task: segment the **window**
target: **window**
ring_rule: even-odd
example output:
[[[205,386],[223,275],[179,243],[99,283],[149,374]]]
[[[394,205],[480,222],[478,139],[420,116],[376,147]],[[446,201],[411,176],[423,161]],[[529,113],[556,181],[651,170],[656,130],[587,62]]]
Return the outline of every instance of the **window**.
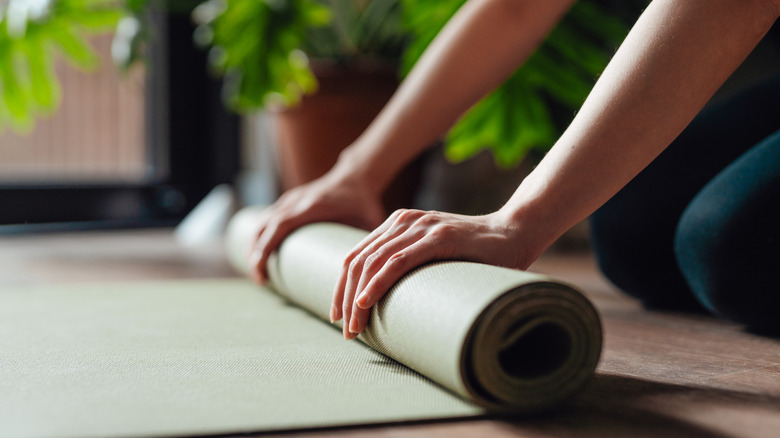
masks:
[[[93,39],[92,44],[103,61],[98,72],[82,72],[59,59],[55,70],[62,86],[62,101],[59,109],[52,116],[39,120],[31,133],[22,135],[7,130],[0,135],[0,184],[58,184],[65,183],[82,184],[139,183],[144,181],[153,173],[145,139],[144,102],[145,78],[143,66],[138,65],[124,75],[110,63],[111,35],[103,35]]]
[[[0,230],[10,232],[46,229],[172,225],[180,219],[215,185],[232,181],[238,169],[239,118],[225,110],[220,99],[220,83],[207,75],[205,53],[193,46],[191,25],[188,15],[155,16],[155,40],[149,47],[147,68],[139,67],[123,76],[109,61],[110,37],[96,38],[93,47],[102,54],[100,72],[82,73],[64,64],[57,67],[63,93],[61,106],[51,118],[37,120],[35,131],[26,137],[6,131],[0,138]]]

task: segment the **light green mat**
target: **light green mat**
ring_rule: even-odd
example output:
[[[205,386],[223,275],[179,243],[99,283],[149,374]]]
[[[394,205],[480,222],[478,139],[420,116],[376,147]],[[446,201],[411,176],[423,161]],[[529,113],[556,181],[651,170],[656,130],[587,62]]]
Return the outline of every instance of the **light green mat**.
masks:
[[[404,276],[372,309],[368,327],[357,339],[428,377],[457,394],[492,410],[511,411],[535,411],[558,405],[584,386],[595,371],[601,349],[602,335],[599,317],[590,302],[571,286],[537,274],[474,263],[449,261],[425,265]],[[325,321],[328,317],[333,290],[345,256],[368,233],[357,229],[337,224],[320,223],[303,226],[288,237],[269,263],[269,276],[276,292]],[[249,208],[238,213],[231,222],[227,237],[228,254],[238,270],[246,270],[246,260],[256,232],[255,225],[263,209]]]
[[[538,275],[471,263],[445,262],[427,265],[407,275],[373,308],[368,329],[356,341],[344,342],[340,330],[326,322],[332,291],[344,256],[366,233],[336,224],[312,224],[293,233],[271,260],[270,271],[274,292],[242,280],[216,280],[46,287],[0,291],[0,436],[56,437],[201,435],[323,427],[476,416],[491,411],[531,411],[556,406],[583,387],[594,372],[601,349],[601,328],[597,313],[585,297],[571,287]],[[233,220],[227,237],[228,252],[237,267],[244,270],[248,245],[252,243],[258,210],[244,210]]]
[[[206,281],[165,282],[6,290],[0,292],[0,437],[27,437],[150,436],[212,434],[467,416],[479,414],[481,410],[398,363],[357,342],[344,342],[340,331],[285,303],[278,297],[243,280],[214,280]]]

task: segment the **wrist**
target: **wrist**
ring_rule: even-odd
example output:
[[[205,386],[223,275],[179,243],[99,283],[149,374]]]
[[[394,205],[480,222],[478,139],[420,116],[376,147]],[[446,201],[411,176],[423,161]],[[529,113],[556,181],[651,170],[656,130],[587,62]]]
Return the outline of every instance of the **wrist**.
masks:
[[[517,248],[521,248],[524,254],[520,269],[524,269],[534,261],[566,231],[566,227],[560,221],[562,215],[548,214],[551,210],[544,207],[541,202],[536,202],[529,200],[522,202],[512,198],[507,204],[493,214],[493,221],[500,227],[504,229],[509,238],[515,242]]]

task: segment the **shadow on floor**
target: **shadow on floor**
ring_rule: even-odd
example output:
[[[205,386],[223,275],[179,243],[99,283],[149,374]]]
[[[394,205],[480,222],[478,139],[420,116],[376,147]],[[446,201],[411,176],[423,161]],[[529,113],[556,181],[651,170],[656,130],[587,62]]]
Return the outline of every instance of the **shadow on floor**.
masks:
[[[718,438],[737,437],[733,433],[718,429],[727,421],[723,414],[733,408],[735,416],[746,411],[755,410],[771,411],[770,416],[780,418],[780,395],[760,394],[707,387],[703,388],[649,381],[627,376],[597,375],[589,387],[566,407],[559,411],[540,416],[511,419],[507,424],[520,435],[567,437],[608,437],[617,436],[674,438],[679,437],[701,437]],[[710,412],[713,422],[702,420],[702,415]]]

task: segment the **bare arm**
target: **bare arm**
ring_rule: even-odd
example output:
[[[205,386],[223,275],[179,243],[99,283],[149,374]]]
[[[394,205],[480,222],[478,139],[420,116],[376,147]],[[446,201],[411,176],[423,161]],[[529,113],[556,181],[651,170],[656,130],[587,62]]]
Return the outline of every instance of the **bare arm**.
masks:
[[[424,149],[439,139],[468,108],[506,79],[538,46],[575,0],[477,0],[466,3],[450,21],[426,51],[394,96],[367,130],[344,154],[344,161],[351,172],[361,168],[369,177],[364,178],[377,191],[383,190],[401,168]]]
[[[474,0],[465,4],[445,27],[426,51],[394,96],[361,137],[345,150],[332,170],[322,178],[285,194],[267,213],[258,225],[258,237],[251,263],[256,281],[265,281],[265,269],[267,258],[289,232],[298,227],[314,221],[337,221],[368,228],[375,228],[384,218],[379,199],[385,188],[402,167],[434,142],[472,105],[507,78],[535,49],[575,0]]]
[[[504,207],[491,215],[473,217],[431,212],[404,211],[395,213],[349,254],[334,294],[333,319],[345,318],[345,336],[348,340],[364,329],[368,319],[368,310],[405,272],[434,259],[464,259],[517,268],[526,268],[562,233],[597,209],[656,157],[683,129],[771,27],[780,12],[778,0],[655,0],[640,18],[600,79],[573,122],[537,168],[527,177]]]
[[[504,209],[516,222],[545,224],[538,231],[537,248],[544,248],[566,230],[589,215],[624,186],[674,140],[768,31],[778,16],[777,2],[764,0],[655,0],[638,21],[607,68],[570,126],[538,167],[520,186]]]

